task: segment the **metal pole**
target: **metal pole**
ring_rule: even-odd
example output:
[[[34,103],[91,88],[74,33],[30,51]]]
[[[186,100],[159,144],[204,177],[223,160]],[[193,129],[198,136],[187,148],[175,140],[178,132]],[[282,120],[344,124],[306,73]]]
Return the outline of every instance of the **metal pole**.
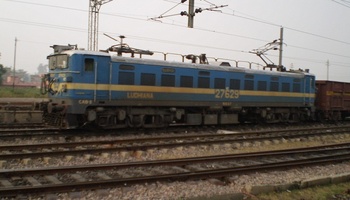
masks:
[[[281,27],[280,32],[280,41],[279,56],[279,67],[282,67],[282,60],[283,46],[283,27]]]
[[[13,74],[13,90],[14,92],[15,84],[15,76],[16,72],[15,74],[16,70],[16,56],[17,42],[18,41],[16,37],[15,39],[15,43],[14,54],[14,59]]]
[[[98,49],[98,39],[99,19],[99,11],[102,5],[112,1],[113,0],[89,0],[89,17],[88,22],[89,20],[88,27],[88,50],[95,51],[99,50]]]
[[[329,69],[330,63],[328,59],[326,63],[327,67],[327,82],[329,79]]]
[[[188,26],[189,28],[193,28],[194,22],[194,14],[195,16],[194,7],[194,0],[190,0],[189,3],[188,22]]]

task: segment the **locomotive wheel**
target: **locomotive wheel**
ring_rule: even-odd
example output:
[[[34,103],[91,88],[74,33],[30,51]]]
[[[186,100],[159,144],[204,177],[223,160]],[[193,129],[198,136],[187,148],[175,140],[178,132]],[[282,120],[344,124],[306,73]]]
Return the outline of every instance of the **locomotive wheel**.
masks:
[[[129,115],[127,119],[127,123],[129,127],[136,128],[143,127],[144,125],[144,115]]]
[[[154,128],[165,127],[166,125],[165,121],[164,120],[164,116],[162,115],[148,115],[144,117],[144,122],[143,126],[146,128]]]

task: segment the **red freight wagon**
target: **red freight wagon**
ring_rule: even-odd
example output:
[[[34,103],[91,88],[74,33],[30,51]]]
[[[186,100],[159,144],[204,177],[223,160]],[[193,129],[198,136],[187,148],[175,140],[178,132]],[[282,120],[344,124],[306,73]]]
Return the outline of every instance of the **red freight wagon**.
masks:
[[[321,81],[316,81],[317,92],[316,93],[316,99],[315,103],[317,111],[317,116],[321,119],[336,120],[340,120],[350,116],[350,83],[331,81],[319,80]]]

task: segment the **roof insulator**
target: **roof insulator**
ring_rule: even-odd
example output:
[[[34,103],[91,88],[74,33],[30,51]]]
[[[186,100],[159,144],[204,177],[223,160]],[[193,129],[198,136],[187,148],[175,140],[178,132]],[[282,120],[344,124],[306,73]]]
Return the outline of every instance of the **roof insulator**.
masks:
[[[187,16],[188,15],[186,11],[183,11],[179,14],[182,16],[186,15]]]
[[[201,8],[197,8],[196,10],[195,8],[195,13],[201,13],[202,11],[202,9]]]

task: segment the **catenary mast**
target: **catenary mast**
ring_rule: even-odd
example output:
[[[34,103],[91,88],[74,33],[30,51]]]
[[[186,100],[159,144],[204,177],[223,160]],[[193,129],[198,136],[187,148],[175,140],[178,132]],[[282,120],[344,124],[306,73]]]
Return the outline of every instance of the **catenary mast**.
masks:
[[[98,49],[98,37],[99,17],[99,11],[102,5],[112,1],[113,0],[89,0],[89,17],[88,22],[89,20],[88,27],[88,50],[95,51],[99,50]]]

